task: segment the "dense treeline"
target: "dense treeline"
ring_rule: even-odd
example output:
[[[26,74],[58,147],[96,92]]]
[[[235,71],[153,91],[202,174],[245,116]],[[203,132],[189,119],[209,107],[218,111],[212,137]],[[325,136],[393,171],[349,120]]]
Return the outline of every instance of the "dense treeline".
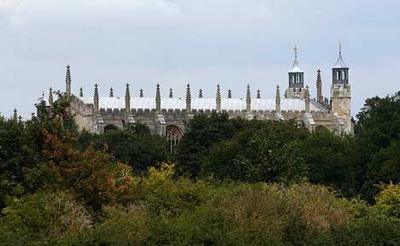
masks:
[[[115,130],[99,135],[78,132],[68,108],[68,98],[60,97],[50,109],[42,103],[37,106],[38,114],[25,122],[0,117],[0,243],[7,245],[263,245],[400,245],[400,185],[397,185],[400,172],[400,94],[390,97],[368,99],[364,107],[357,116],[355,136],[338,137],[323,128],[312,134],[292,122],[284,122],[231,119],[225,114],[199,115],[189,122],[186,134],[171,155],[165,139],[151,134],[144,125],[136,124],[124,130]]]

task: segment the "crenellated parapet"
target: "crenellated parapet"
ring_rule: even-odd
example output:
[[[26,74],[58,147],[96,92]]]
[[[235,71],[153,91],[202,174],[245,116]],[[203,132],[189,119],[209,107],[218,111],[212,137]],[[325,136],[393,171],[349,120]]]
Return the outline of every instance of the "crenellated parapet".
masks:
[[[289,84],[282,97],[279,84],[276,89],[274,98],[263,98],[260,88],[252,92],[249,84],[240,91],[235,93],[238,97],[234,96],[230,88],[223,88],[218,84],[215,92],[210,93],[213,97],[206,97],[204,91],[198,88],[198,96],[193,96],[191,84],[187,84],[185,88],[186,93],[181,97],[175,94],[173,88],[169,88],[163,94],[161,84],[157,83],[155,87],[155,93],[145,93],[141,88],[138,96],[133,95],[129,84],[126,84],[125,91],[120,94],[112,88],[103,90],[99,85],[95,83],[93,93],[83,93],[83,88],[79,89],[77,96],[72,93],[72,83],[70,66],[67,66],[66,77],[66,94],[71,100],[71,110],[75,115],[76,122],[81,130],[85,129],[95,133],[100,133],[116,127],[122,129],[137,122],[147,125],[151,132],[167,137],[173,134],[172,140],[177,141],[176,136],[184,135],[186,123],[197,114],[227,113],[230,118],[242,118],[250,120],[293,120],[298,124],[314,131],[321,127],[326,128],[340,135],[345,134],[351,134],[353,131],[351,119],[351,88],[349,82],[349,69],[344,62],[340,45],[339,57],[332,70],[332,80],[330,100],[323,96],[322,91],[323,82],[321,76],[321,70],[317,70],[316,91],[316,96],[311,98],[309,87],[305,85],[304,72],[299,66],[297,46],[295,50],[295,59],[292,67],[289,72]],[[51,107],[53,101],[51,90],[47,101]]]

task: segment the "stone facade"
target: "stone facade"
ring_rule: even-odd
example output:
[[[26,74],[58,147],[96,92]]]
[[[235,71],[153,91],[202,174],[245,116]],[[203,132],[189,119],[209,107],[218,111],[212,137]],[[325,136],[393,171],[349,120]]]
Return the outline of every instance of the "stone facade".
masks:
[[[71,75],[70,66],[67,67],[66,84],[66,94],[72,98],[71,109],[75,116],[76,122],[80,129],[96,133],[101,133],[114,128],[123,128],[136,122],[146,124],[152,133],[167,137],[171,141],[178,142],[184,133],[187,122],[196,114],[209,114],[213,112],[227,112],[231,118],[239,117],[247,119],[272,120],[293,120],[313,132],[320,127],[326,128],[339,135],[354,133],[351,117],[351,90],[348,81],[349,69],[343,62],[341,51],[337,62],[332,71],[332,80],[330,101],[322,96],[322,83],[319,70],[316,83],[318,95],[314,99],[310,98],[308,87],[304,87],[304,73],[299,67],[296,48],[296,55],[293,67],[289,72],[289,85],[285,92],[285,96],[281,99],[279,86],[276,90],[276,96],[272,99],[262,99],[258,90],[256,98],[252,98],[250,86],[248,86],[244,98],[232,98],[231,92],[227,97],[221,97],[220,88],[218,84],[215,98],[203,98],[201,89],[197,97],[192,97],[190,85],[187,86],[185,98],[174,98],[172,89],[169,89],[169,98],[161,98],[160,85],[156,87],[155,97],[144,97],[142,92],[139,97],[131,97],[129,85],[126,86],[125,97],[115,97],[112,88],[107,97],[99,97],[99,87],[95,85],[94,97],[84,97],[82,88],[77,96],[71,92]]]

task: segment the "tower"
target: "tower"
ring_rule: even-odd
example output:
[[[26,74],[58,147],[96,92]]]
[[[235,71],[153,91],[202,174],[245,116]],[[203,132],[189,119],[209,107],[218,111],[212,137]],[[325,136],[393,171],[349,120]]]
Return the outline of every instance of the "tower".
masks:
[[[349,83],[349,68],[344,62],[342,55],[342,46],[343,45],[339,44],[339,56],[336,63],[332,69],[332,75],[331,98],[331,104],[332,112],[336,117],[338,121],[338,134],[353,134],[353,127],[351,119],[351,87]]]
[[[304,73],[302,69],[300,68],[298,60],[298,50],[296,46],[294,48],[294,53],[295,57],[294,62],[292,68],[288,73],[289,79],[289,86],[287,90],[286,89],[285,97],[288,98],[299,98],[303,99],[304,97]]]

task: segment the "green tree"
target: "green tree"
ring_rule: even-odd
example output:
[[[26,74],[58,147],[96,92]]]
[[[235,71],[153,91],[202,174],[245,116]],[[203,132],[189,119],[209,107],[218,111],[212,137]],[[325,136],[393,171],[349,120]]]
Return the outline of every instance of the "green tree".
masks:
[[[393,96],[388,96],[384,98],[375,97],[366,100],[365,104],[361,111],[357,116],[358,120],[356,127],[356,135],[360,151],[359,164],[363,167],[363,172],[359,179],[363,181],[361,192],[364,198],[371,200],[379,190],[374,186],[380,182],[388,183],[391,181],[396,183],[400,181],[399,177],[400,171],[400,116],[400,91]]]

